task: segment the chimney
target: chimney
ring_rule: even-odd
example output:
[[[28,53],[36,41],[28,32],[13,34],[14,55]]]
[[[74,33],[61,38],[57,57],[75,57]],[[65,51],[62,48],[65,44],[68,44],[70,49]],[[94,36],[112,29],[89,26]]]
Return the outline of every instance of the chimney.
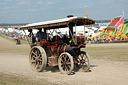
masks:
[[[73,15],[68,15],[67,18],[73,17]]]

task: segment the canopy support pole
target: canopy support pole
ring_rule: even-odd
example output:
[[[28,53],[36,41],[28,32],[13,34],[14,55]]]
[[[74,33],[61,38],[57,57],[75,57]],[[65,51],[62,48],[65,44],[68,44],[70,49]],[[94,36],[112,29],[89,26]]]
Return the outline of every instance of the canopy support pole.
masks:
[[[88,33],[88,37],[89,39],[90,28],[89,29]]]
[[[76,22],[75,25],[75,39],[77,45],[77,39],[76,28]]]
[[[63,37],[63,35],[59,29],[57,30],[60,32],[60,36]]]
[[[86,42],[86,38],[85,29],[85,23],[84,26],[84,36]]]
[[[24,32],[29,45],[31,47],[29,40],[28,41],[28,36],[26,34],[25,30],[23,30]]]
[[[46,30],[47,36],[47,40],[49,40],[48,37],[48,30]]]
[[[68,24],[67,24],[69,31],[73,40],[74,44],[76,44],[71,31]]]

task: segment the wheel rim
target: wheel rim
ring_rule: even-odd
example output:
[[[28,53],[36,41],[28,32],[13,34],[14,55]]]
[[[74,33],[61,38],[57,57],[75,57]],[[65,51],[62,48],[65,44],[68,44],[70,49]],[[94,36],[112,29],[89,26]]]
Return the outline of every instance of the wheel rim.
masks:
[[[33,47],[30,53],[30,59],[29,57],[30,61],[30,62],[32,70],[40,72],[41,71],[43,71],[46,65],[47,59],[46,58],[46,54],[43,48],[36,46],[38,47],[34,46],[36,47]]]
[[[77,61],[78,59],[78,64],[81,70],[86,71],[88,71],[90,67],[90,59],[88,53],[84,52],[81,52],[79,55]]]
[[[62,53],[59,58],[58,62],[60,71],[61,71],[61,73],[71,74],[74,67],[73,59],[71,55],[68,53]]]

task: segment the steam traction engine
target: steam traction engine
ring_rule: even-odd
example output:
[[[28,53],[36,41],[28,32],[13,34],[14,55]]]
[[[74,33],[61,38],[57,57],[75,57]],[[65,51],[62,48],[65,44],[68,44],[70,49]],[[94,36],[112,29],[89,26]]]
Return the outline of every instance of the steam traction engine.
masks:
[[[28,29],[32,29],[43,28],[44,30],[44,32],[46,32],[45,30],[57,29],[61,28],[68,27],[69,31],[69,37],[63,35],[63,37],[57,36],[53,36],[52,39],[44,39],[40,40],[40,42],[36,44],[31,44],[31,49],[29,57],[30,63],[32,70],[40,72],[44,70],[47,65],[50,66],[58,66],[61,73],[71,74],[74,68],[74,64],[75,64],[81,69],[84,71],[88,71],[90,67],[90,58],[87,52],[83,51],[81,51],[81,48],[85,48],[86,46],[85,41],[85,37],[83,36],[74,36],[73,31],[73,26],[87,25],[94,24],[95,22],[95,21],[88,18],[83,18],[71,17],[69,18],[62,19],[58,20],[54,20],[49,22],[48,21],[44,22],[29,24],[20,28],[22,30]],[[47,37],[49,36],[47,32]]]

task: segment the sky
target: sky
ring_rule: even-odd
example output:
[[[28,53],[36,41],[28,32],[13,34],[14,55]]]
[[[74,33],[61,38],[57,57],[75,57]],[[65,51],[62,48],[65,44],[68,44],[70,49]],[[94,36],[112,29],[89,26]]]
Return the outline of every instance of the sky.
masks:
[[[0,0],[0,23],[29,23],[40,22],[45,21],[59,19],[68,17],[66,16],[68,15],[72,15],[80,17],[84,17],[86,14],[86,7],[88,11],[88,17],[95,20],[110,20],[117,16],[121,16],[122,15],[122,11],[124,11],[125,19],[128,19],[128,0]]]

